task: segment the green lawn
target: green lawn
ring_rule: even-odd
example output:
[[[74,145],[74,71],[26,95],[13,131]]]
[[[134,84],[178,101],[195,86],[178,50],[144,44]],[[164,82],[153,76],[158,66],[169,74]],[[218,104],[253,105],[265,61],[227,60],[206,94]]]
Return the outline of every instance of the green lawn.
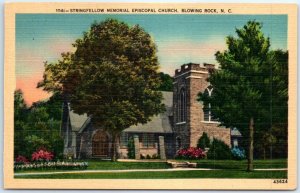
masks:
[[[247,160],[235,161],[237,160],[206,160],[192,161],[192,160],[189,162],[195,162],[199,163],[197,165],[198,168],[205,168],[224,169],[234,169],[245,170],[247,167]],[[254,168],[258,169],[261,168],[265,169],[270,168],[287,168],[287,160],[285,159],[276,159],[272,160],[254,160]]]
[[[287,171],[257,171],[248,173],[244,171],[238,170],[214,170],[212,171],[177,171],[169,172],[171,171],[157,172],[140,172],[118,173],[89,173],[67,174],[63,174],[41,175],[19,176],[14,177],[17,178],[43,179],[161,179],[184,178],[252,178],[275,179],[287,179]]]
[[[106,178],[119,178],[123,179],[130,178],[132,179],[137,178],[184,178],[272,178],[287,178],[287,171],[256,171],[249,173],[245,171],[247,167],[247,160],[240,161],[230,160],[175,160],[178,161],[183,161],[198,162],[198,168],[203,168],[220,169],[222,170],[208,171],[181,171],[145,172],[116,173],[91,173],[63,174],[41,175],[17,176],[14,178],[62,178],[73,179]],[[93,160],[84,160],[89,163],[88,170],[113,170],[136,169],[165,169],[171,167],[165,162],[117,162]],[[287,159],[276,159],[274,160],[254,160],[254,168],[258,169],[261,168],[267,169],[268,168],[287,168]],[[66,171],[64,170],[22,170],[15,173],[32,172],[39,172],[62,171]]]
[[[133,169],[161,169],[170,168],[170,166],[165,162],[116,162],[106,161],[90,160],[86,160],[88,163],[89,164],[88,169],[91,170],[114,170]]]
[[[166,162],[113,162],[109,161],[89,160],[85,160],[89,163],[88,170],[112,170],[135,169],[160,169],[171,168]],[[238,161],[234,160],[175,160],[178,162],[182,161],[197,162],[197,167],[200,168],[225,169],[246,170],[247,166],[247,160]],[[287,159],[276,159],[274,160],[254,160],[254,168],[265,168],[263,169],[270,168],[287,168]],[[21,172],[52,171],[67,171],[63,170],[43,169],[45,170],[29,170],[17,171],[17,173]]]

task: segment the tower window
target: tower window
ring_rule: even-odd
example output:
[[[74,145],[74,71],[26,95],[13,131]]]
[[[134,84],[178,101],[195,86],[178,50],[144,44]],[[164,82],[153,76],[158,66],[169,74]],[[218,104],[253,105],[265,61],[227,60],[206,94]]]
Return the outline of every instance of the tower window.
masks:
[[[204,116],[204,121],[212,122],[213,121],[217,121],[217,119],[213,116],[212,112],[212,108],[210,103],[206,103],[208,104],[204,104],[203,108]],[[211,86],[212,85],[208,86],[205,90],[204,94],[210,97],[211,97],[213,91],[213,87]]]
[[[186,120],[187,115],[186,115],[187,113],[186,108],[187,110],[186,103],[186,92],[184,88],[182,88],[179,93],[178,102],[178,122],[185,122]]]

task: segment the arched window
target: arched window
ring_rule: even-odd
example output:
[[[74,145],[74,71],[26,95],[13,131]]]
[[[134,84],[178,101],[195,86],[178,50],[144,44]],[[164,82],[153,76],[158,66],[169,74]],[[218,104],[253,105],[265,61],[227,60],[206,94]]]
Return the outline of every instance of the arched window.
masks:
[[[212,108],[210,103],[206,104],[205,103],[203,107],[204,117],[204,121],[212,122],[213,121],[217,121],[217,119],[213,116],[212,112]],[[211,86],[212,85],[208,86],[205,90],[204,94],[207,96],[211,97],[213,91],[213,87]]]
[[[178,100],[178,122],[185,122],[186,120],[186,107],[187,109],[186,104],[186,92],[184,88],[182,88],[179,93]]]

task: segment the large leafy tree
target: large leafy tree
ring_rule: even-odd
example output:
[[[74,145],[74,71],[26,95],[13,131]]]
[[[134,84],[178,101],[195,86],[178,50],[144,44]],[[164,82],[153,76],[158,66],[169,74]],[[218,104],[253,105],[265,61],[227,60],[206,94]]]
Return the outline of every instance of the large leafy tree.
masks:
[[[159,66],[156,54],[156,47],[150,35],[137,25],[131,26],[113,19],[109,19],[102,22],[92,24],[90,30],[73,44],[76,50],[74,53],[68,53],[62,54],[62,59],[56,63],[45,63],[44,80],[37,85],[50,92],[61,92],[70,103],[72,111],[80,114],[86,113],[93,118],[93,123],[100,128],[107,130],[111,135],[113,139],[112,160],[116,160],[116,144],[122,130],[139,123],[145,123],[150,120],[150,117],[163,111],[164,107],[161,103],[162,95],[158,90],[160,83],[158,71]]]
[[[26,127],[27,112],[28,112],[27,106],[24,100],[24,98],[22,90],[18,89],[19,90],[15,90],[14,95],[14,152],[15,156],[16,156],[22,152],[22,147],[24,143],[24,135]]]
[[[161,82],[161,84],[158,89],[161,91],[173,91],[173,78],[168,74],[166,74],[162,72],[159,73],[159,74]]]
[[[287,109],[285,108],[275,108],[281,106],[287,106],[287,79],[279,74],[273,73],[287,70],[286,63],[278,66],[278,55],[281,54],[269,51],[270,44],[270,40],[264,36],[261,30],[262,26],[259,22],[253,21],[249,21],[242,29],[236,29],[237,37],[228,36],[226,41],[228,49],[223,52],[216,52],[216,59],[220,65],[220,69],[212,72],[208,80],[212,85],[214,89],[211,97],[207,96],[203,93],[199,93],[199,99],[205,103],[210,103],[212,107],[212,112],[214,116],[218,117],[222,125],[229,127],[238,127],[246,139],[248,135],[247,145],[248,147],[248,171],[253,171],[253,164],[254,132],[268,132],[272,127],[274,117]],[[279,85],[274,85],[276,81],[282,83]],[[278,122],[285,122],[285,119]],[[280,116],[287,116],[285,114]]]

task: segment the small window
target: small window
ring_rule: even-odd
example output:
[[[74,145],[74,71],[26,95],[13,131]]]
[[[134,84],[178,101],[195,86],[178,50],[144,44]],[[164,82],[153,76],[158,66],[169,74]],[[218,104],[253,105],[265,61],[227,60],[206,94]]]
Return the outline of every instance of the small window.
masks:
[[[143,149],[144,148],[154,148],[155,146],[155,138],[154,134],[150,134],[144,133],[146,134],[142,134],[142,138],[141,140]]]
[[[124,132],[122,132],[120,138],[120,147],[122,148],[126,148],[128,145],[128,133]]]
[[[236,139],[233,140],[233,145],[234,147],[238,147],[238,140]]]

